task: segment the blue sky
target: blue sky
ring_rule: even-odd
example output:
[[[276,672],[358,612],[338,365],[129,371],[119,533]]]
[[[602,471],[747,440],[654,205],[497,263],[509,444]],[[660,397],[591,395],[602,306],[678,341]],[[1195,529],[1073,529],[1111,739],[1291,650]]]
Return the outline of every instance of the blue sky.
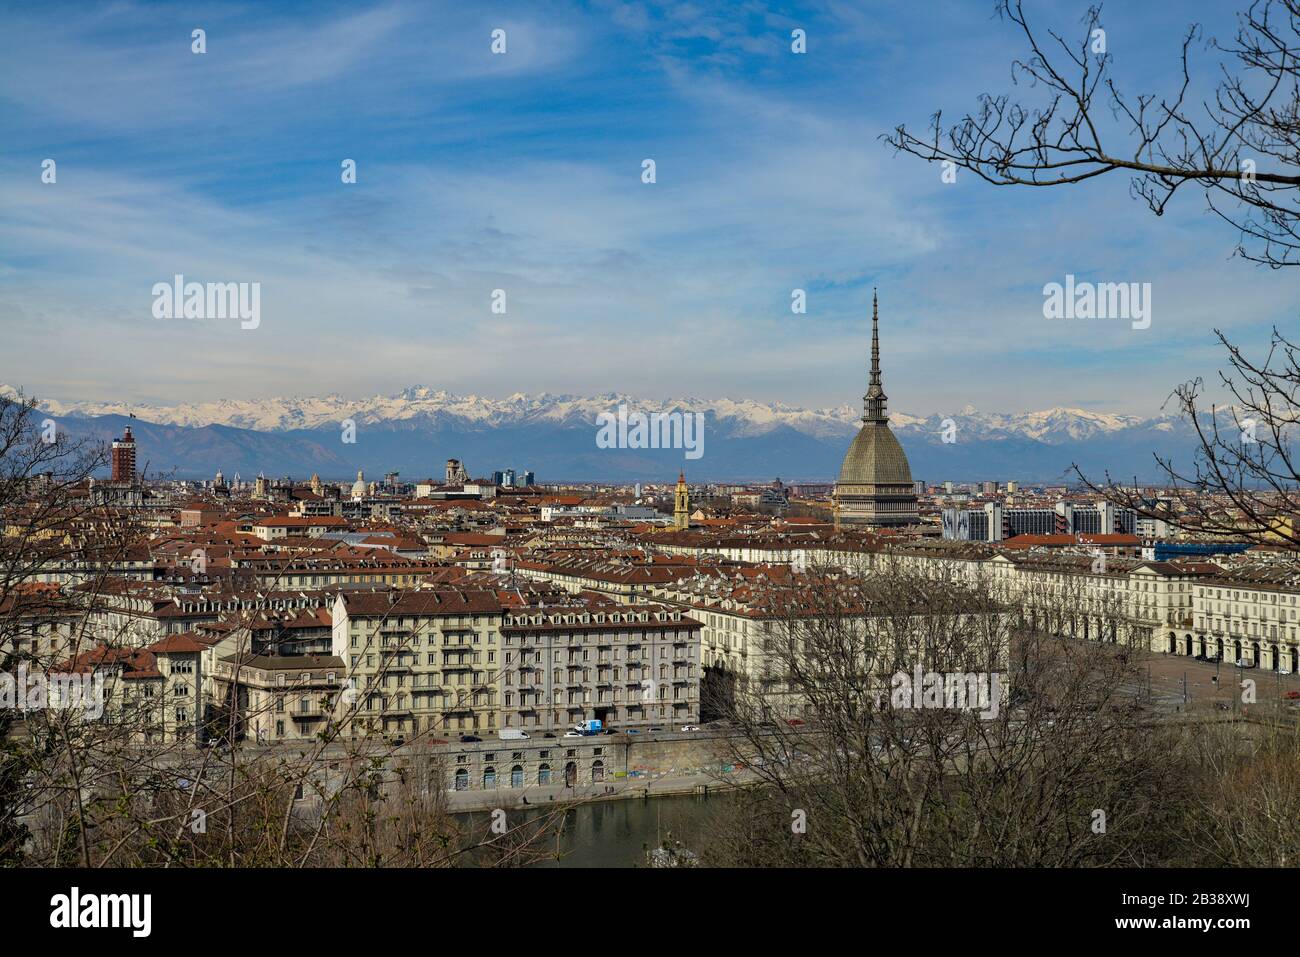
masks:
[[[858,402],[864,386],[872,285],[880,287],[887,392],[893,408],[922,415],[965,407],[1016,412],[1059,406],[1153,414],[1175,384],[1220,366],[1213,326],[1256,348],[1273,324],[1295,328],[1297,279],[1231,258],[1236,238],[1190,190],[1157,220],[1116,175],[1066,190],[999,190],[960,172],[956,184],[878,141],[899,122],[921,127],[936,108],[955,118],[983,91],[1013,92],[1008,63],[1023,47],[986,0],[791,4],[772,14],[763,4],[541,3],[13,4],[0,7],[0,382],[56,398],[173,402],[237,396],[392,393],[412,384],[499,396],[519,391],[753,398],[816,406]],[[1167,91],[1174,81],[1180,34],[1193,19],[1220,36],[1230,32],[1232,3],[1113,4],[1103,17],[1118,79],[1135,89]],[[1152,282],[1153,324],[1145,331],[1114,321],[1045,321],[1041,287],[1069,273],[1099,281]],[[262,323],[153,319],[151,287],[179,272],[191,280],[261,282]],[[1031,17],[1077,36],[1086,2],[1029,2]],[[808,314],[790,313],[793,288],[808,290]],[[807,30],[807,54],[790,53],[791,29]],[[57,184],[40,183],[41,160],[57,160]],[[342,159],[358,162],[358,183],[340,183]],[[489,312],[494,288],[507,291],[507,315]],[[190,52],[193,28],[207,30],[207,53]],[[492,55],[490,33],[506,30],[507,53]],[[656,160],[657,183],[641,183],[642,159]]]

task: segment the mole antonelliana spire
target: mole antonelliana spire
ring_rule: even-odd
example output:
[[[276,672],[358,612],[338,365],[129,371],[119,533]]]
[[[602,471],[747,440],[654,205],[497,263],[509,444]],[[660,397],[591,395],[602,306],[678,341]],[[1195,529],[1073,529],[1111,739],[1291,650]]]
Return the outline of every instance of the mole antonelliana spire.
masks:
[[[915,524],[918,520],[917,501],[906,455],[888,424],[887,399],[883,387],[880,362],[878,298],[873,289],[871,362],[868,389],[864,397],[863,425],[846,454],[835,488],[835,514],[837,523],[879,526]]]
[[[877,293],[873,290],[871,365],[868,390],[864,398],[864,422],[887,421],[887,398],[883,390],[880,365],[878,305]]]

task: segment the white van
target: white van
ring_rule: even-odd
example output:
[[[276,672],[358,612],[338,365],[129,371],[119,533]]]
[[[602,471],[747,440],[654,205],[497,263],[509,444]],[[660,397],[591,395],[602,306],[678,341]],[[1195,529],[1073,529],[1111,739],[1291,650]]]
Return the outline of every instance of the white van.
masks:
[[[498,731],[498,737],[502,740],[522,740],[529,739],[529,735],[521,729],[509,728],[503,728]]]

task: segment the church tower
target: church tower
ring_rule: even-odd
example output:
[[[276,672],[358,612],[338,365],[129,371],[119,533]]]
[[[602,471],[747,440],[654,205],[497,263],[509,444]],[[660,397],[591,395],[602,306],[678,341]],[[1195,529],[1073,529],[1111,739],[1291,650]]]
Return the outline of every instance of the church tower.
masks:
[[[887,397],[884,391],[880,363],[878,303],[873,290],[872,343],[868,390],[863,397],[864,409],[861,428],[846,454],[835,488],[835,522],[868,526],[894,526],[918,523],[917,500],[906,455],[888,424]]]
[[[679,479],[675,491],[674,518],[674,527],[683,530],[688,529],[690,521],[690,507],[689,492],[684,477],[684,472],[679,472]]]

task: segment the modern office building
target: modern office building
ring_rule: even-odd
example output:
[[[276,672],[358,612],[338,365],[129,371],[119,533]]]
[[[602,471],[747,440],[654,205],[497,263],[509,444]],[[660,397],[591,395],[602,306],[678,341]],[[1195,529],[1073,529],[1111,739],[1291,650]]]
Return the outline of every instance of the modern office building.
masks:
[[[1112,503],[1103,501],[1090,505],[1079,505],[1069,502],[1058,502],[1054,508],[1006,508],[1000,503],[986,503],[981,509],[948,508],[943,511],[943,537],[948,539],[993,542],[1003,541],[1021,535],[1100,534],[1135,534],[1138,520],[1133,510],[1115,507]]]

